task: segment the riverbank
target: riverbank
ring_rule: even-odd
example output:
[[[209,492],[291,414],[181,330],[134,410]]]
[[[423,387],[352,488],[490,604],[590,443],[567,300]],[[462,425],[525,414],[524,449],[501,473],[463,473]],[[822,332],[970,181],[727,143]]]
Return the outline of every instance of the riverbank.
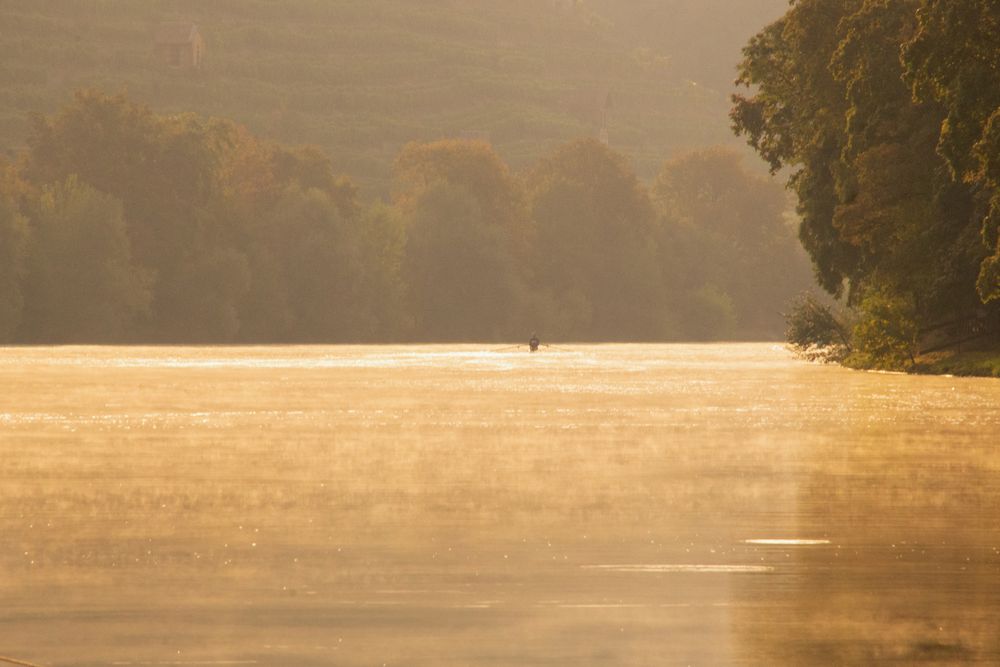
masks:
[[[817,361],[825,363],[835,363],[855,370],[870,371],[875,370],[904,372],[912,374],[931,375],[950,375],[970,377],[991,377],[1000,378],[1000,345],[986,348],[967,350],[942,350],[915,356],[913,363],[895,364],[873,359],[870,355],[850,354],[842,346],[801,348],[792,345],[791,349],[800,357],[810,361]]]
[[[986,377],[1000,377],[1000,348],[986,350],[966,351],[942,351],[918,356],[912,372],[920,374],[927,374]]]
[[[848,355],[840,361],[833,357],[827,357],[827,361],[834,361],[846,367],[858,370],[893,370],[912,374],[931,375],[950,375],[970,377],[993,377],[1000,378],[1000,347],[987,349],[971,350],[944,350],[915,356],[914,363],[903,366],[871,364],[871,357],[859,355]]]

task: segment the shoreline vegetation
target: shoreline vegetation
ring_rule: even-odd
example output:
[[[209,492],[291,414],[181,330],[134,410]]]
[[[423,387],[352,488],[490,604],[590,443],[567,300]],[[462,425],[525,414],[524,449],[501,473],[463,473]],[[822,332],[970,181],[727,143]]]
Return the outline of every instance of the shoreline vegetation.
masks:
[[[664,161],[652,184],[641,181],[625,156],[592,137],[568,141],[525,170],[513,171],[487,141],[450,139],[404,145],[393,163],[393,196],[387,200],[364,200],[349,175],[337,174],[329,157],[316,147],[287,147],[258,137],[234,121],[192,114],[161,115],[123,95],[84,89],[55,116],[34,115],[27,149],[12,163],[0,163],[0,342],[51,344],[72,343],[362,343],[525,339],[532,330],[548,340],[631,341],[709,341],[735,338],[778,340],[782,330],[780,307],[809,282],[808,260],[797,245],[781,183],[746,170],[737,151],[714,147]]]
[[[996,346],[991,349],[963,351],[959,350],[937,352],[917,356],[915,365],[912,372],[918,374],[926,374],[1000,378],[1000,346]]]
[[[898,372],[917,375],[948,375],[960,377],[983,377],[1000,378],[1000,346],[979,349],[963,350],[949,350],[915,355],[911,364],[897,368],[885,368],[862,359],[841,356],[841,351],[815,346],[802,348],[789,344],[793,352],[799,357],[815,363],[835,363],[850,369],[863,371]]]
[[[794,354],[808,361],[820,363],[834,363],[856,370],[891,372],[904,372],[910,374],[945,375],[1000,378],[1000,345],[991,329],[985,327],[976,334],[951,342],[921,334],[916,328],[894,327],[887,318],[877,335],[873,334],[870,319],[855,310],[841,308],[809,292],[799,296],[786,316],[786,341]],[[928,350],[928,340],[933,340],[936,344]]]
[[[797,0],[783,16],[753,37],[744,49],[737,82],[746,89],[733,97],[732,126],[776,173],[788,174],[788,188],[797,195],[801,242],[812,260],[817,282],[827,295],[802,297],[788,313],[787,341],[805,357],[835,361],[857,369],[1000,376],[1000,70],[994,65],[1000,49],[1000,8],[993,0],[903,1],[889,3],[876,0]]]

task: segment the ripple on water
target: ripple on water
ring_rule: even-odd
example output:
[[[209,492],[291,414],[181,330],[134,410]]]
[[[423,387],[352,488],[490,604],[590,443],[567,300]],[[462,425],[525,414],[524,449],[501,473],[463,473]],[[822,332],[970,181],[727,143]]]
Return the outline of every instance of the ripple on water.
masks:
[[[831,541],[823,539],[781,539],[760,538],[756,539],[748,539],[741,541],[745,544],[773,546],[810,546],[829,545]]]
[[[746,573],[764,573],[773,572],[774,568],[770,566],[752,565],[710,564],[604,564],[580,566],[584,569],[632,573],[690,573],[713,574]]]

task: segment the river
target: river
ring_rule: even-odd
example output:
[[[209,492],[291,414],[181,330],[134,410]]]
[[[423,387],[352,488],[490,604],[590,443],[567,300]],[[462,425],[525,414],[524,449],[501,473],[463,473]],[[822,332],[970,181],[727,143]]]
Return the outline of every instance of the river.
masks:
[[[332,347],[82,347],[0,348],[0,654],[48,667],[131,665],[810,665],[895,663],[1000,664],[1000,381],[865,373],[801,362],[775,344],[565,346],[530,354],[482,346]]]

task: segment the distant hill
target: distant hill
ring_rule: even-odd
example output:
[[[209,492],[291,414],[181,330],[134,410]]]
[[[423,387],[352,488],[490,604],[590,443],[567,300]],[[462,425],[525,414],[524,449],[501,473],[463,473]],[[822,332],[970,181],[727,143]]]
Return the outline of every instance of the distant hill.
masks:
[[[741,58],[741,49],[761,28],[779,18],[789,10],[789,0],[587,0],[589,6],[613,22],[616,31],[631,43],[656,50],[668,56],[675,72],[711,89],[722,92],[728,92],[735,77],[735,65]]]
[[[589,0],[282,0],[3,0],[0,9],[0,149],[10,152],[26,144],[29,111],[50,113],[67,103],[73,90],[84,87],[121,91],[163,113],[189,111],[235,119],[260,134],[287,143],[317,144],[331,155],[336,168],[354,177],[368,194],[386,194],[392,159],[407,141],[467,136],[488,138],[515,168],[530,163],[560,143],[579,136],[599,136],[605,122],[611,146],[629,156],[642,177],[651,178],[663,160],[698,146],[737,142],[728,129],[728,90],[722,83],[748,37],[787,8],[787,0],[749,0],[735,4],[719,0]],[[164,63],[153,44],[162,24],[184,22],[196,24],[207,48],[200,70],[178,69]]]

